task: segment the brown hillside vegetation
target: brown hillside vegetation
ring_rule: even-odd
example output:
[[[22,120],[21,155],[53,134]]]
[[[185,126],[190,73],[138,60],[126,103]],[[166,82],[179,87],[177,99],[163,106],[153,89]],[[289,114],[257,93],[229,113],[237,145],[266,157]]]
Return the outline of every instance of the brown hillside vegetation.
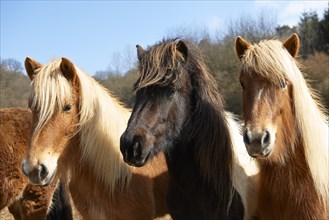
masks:
[[[30,81],[27,76],[22,73],[22,69],[21,65],[18,61],[11,59],[7,59],[5,60],[1,60],[0,67],[0,108],[11,107],[27,107],[27,103],[30,92]]]
[[[233,21],[228,22],[227,32],[211,38],[209,33],[202,29],[198,32],[192,28],[180,28],[167,36],[173,37],[177,36],[187,38],[198,44],[209,69],[214,75],[217,81],[218,86],[226,101],[228,110],[237,114],[241,114],[241,89],[238,80],[240,65],[235,53],[234,46],[235,38],[239,35],[251,42],[256,43],[263,39],[277,38],[283,40],[296,31],[300,37],[301,41],[300,57],[297,59],[303,66],[302,70],[312,87],[319,92],[321,98],[325,106],[329,109],[329,37],[329,8],[324,13],[323,19],[320,20],[315,12],[303,13],[300,18],[300,22],[296,26],[290,27],[286,25],[280,26],[275,26],[274,16],[269,13],[263,13],[257,16],[245,16]],[[20,62],[12,59],[3,59],[0,64],[0,107],[26,107],[30,89],[30,82],[27,77],[22,72],[22,66]],[[136,66],[131,68],[124,74],[113,71],[101,71],[96,73],[94,77],[124,103],[129,107],[133,106],[135,96],[133,90],[133,85],[137,77],[138,72]],[[145,47],[152,45],[141,45]],[[123,66],[130,66],[123,63]],[[316,31],[317,35],[313,35]]]
[[[302,65],[303,65],[302,70],[305,74],[305,78],[309,80],[308,81],[312,87],[314,89],[318,92],[320,93],[320,97],[322,100],[322,102],[328,110],[329,106],[329,56],[324,53],[316,52],[315,54],[311,55],[306,59],[301,59],[300,61]]]
[[[240,114],[241,110],[241,89],[238,80],[238,76],[240,65],[233,51],[230,51],[222,45],[212,43],[205,40],[200,42],[200,46],[206,60],[207,65],[216,78],[218,86],[226,101],[228,109],[236,114]],[[9,70],[3,63],[0,66],[1,71],[0,76],[0,108],[11,107],[27,107],[28,98],[30,93],[30,81],[27,76],[20,72]],[[319,93],[323,103],[328,110],[329,102],[329,56],[324,53],[316,53],[305,59],[299,58],[299,62],[303,65],[302,70],[312,87]],[[124,75],[116,75],[109,73],[105,79],[95,78],[107,88],[127,106],[132,107],[134,103],[133,85],[136,79],[138,74],[136,69],[132,69]],[[216,51],[223,51],[218,53],[216,56]],[[224,50],[229,51],[227,54]]]

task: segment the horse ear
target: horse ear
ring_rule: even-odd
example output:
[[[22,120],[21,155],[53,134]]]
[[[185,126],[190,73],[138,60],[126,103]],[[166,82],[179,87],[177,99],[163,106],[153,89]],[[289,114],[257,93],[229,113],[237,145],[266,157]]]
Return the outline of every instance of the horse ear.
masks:
[[[239,35],[236,39],[235,43],[235,47],[236,53],[239,59],[240,59],[240,61],[243,56],[245,52],[249,47],[251,44],[240,36]]]
[[[31,81],[32,80],[33,80],[36,74],[35,70],[41,68],[42,65],[36,61],[29,57],[26,57],[25,61],[24,65],[25,63],[25,68],[28,75]]]
[[[295,58],[297,55],[299,50],[299,46],[300,44],[298,35],[295,32],[292,36],[283,43],[284,46],[291,55],[291,56]]]
[[[185,42],[181,40],[177,43],[176,48],[183,56],[185,62],[188,56],[188,48]]]
[[[137,56],[139,61],[141,61],[142,58],[145,52],[145,51],[141,46],[137,44],[136,46],[137,50]]]
[[[60,69],[66,79],[73,84],[76,83],[77,75],[76,69],[74,65],[69,59],[62,57],[62,60],[60,65]]]

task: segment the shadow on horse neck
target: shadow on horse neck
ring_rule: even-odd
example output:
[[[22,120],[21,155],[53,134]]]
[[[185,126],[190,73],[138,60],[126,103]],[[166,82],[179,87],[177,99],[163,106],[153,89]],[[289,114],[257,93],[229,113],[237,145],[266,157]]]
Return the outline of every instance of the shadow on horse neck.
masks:
[[[260,219],[328,219],[329,185],[328,170],[329,166],[328,153],[328,126],[324,112],[320,103],[305,81],[298,67],[298,63],[293,58],[297,56],[299,47],[299,37],[295,34],[283,43],[276,40],[265,40],[253,45],[238,36],[236,42],[236,51],[243,65],[240,75],[240,80],[243,90],[243,111],[245,124],[244,135],[244,141],[249,154],[257,159],[260,166],[260,186],[258,204],[258,211]]]
[[[139,64],[139,77],[135,85],[136,95],[135,105],[126,130],[121,137],[121,151],[126,162],[135,166],[143,166],[148,160],[160,152],[165,151],[168,165],[171,176],[168,198],[168,204],[173,218],[184,219],[210,219],[227,218],[244,215],[237,211],[233,213],[229,210],[233,195],[232,178],[233,150],[232,139],[224,109],[223,100],[219,93],[214,79],[207,69],[200,52],[196,46],[184,40],[166,40],[145,50],[137,44]],[[232,201],[236,202],[236,196]]]

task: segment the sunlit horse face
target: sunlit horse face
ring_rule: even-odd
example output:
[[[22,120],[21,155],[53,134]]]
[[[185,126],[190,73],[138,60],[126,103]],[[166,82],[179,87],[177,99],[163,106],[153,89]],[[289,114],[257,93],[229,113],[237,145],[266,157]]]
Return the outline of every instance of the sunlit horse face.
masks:
[[[188,111],[190,103],[191,84],[187,72],[184,67],[187,56],[187,47],[183,41],[177,42],[175,51],[178,55],[175,61],[177,64],[174,69],[166,69],[166,73],[160,81],[137,89],[135,104],[126,130],[121,137],[120,148],[125,161],[129,164],[136,166],[143,166],[147,161],[151,157],[173,145],[179,136],[188,116],[186,113]],[[151,75],[158,75],[157,71],[161,71],[148,66],[156,63],[147,63],[155,58],[150,56],[157,56],[151,51],[145,51],[139,46],[137,46],[138,52],[138,56],[140,63],[140,71],[147,72],[143,77],[148,77]],[[155,62],[164,62],[160,65],[166,66],[165,62],[171,59],[167,57]],[[138,88],[138,83],[142,78],[138,78],[136,85]],[[142,67],[144,62],[149,64]],[[155,72],[148,72],[151,68]]]
[[[283,81],[280,83],[275,83],[265,76],[272,73],[261,74],[247,69],[242,68],[240,75],[240,82],[242,89],[244,126],[243,137],[249,155],[257,158],[278,157],[284,145],[285,137],[287,137],[287,131],[293,122],[288,120],[289,118],[293,118],[292,95],[292,86],[288,80]],[[242,62],[246,51],[252,45],[240,37],[238,37],[236,41],[236,51]],[[293,57],[296,56],[298,48],[298,39],[295,35],[286,41],[283,45]]]
[[[77,96],[78,90],[75,67],[69,60],[62,58],[60,65],[59,71],[57,66],[57,72],[50,76],[48,71],[52,71],[51,69],[43,66],[30,58],[25,59],[25,66],[30,79],[33,80],[31,96],[29,100],[29,106],[32,111],[33,119],[32,123],[31,140],[28,152],[25,158],[22,162],[22,170],[32,183],[40,185],[47,185],[51,183],[56,173],[58,160],[60,156],[69,144],[72,137],[76,133],[78,121],[78,100]],[[66,97],[57,97],[57,92],[61,89],[59,85],[52,84],[41,84],[45,80],[50,80],[51,77],[58,77],[66,81],[67,87],[62,89],[71,91],[61,91],[67,94],[71,94]],[[54,111],[47,120],[41,119],[42,115],[45,111],[50,110],[51,107]],[[59,99],[63,99],[62,105],[58,103]],[[43,125],[39,127],[42,120],[44,121]],[[64,82],[60,80],[56,82]],[[53,91],[48,87],[52,87]],[[49,100],[41,100],[45,98]],[[42,88],[44,86],[49,88]]]
[[[272,83],[256,74],[251,73],[241,73],[240,78],[240,82],[243,89],[242,95],[243,99],[244,125],[243,138],[249,154],[254,157],[266,157],[271,154],[276,144],[276,139],[280,140],[285,134],[282,134],[282,127],[285,126],[282,115],[290,108],[289,93],[291,94],[291,87],[284,83],[280,86],[272,84]]]

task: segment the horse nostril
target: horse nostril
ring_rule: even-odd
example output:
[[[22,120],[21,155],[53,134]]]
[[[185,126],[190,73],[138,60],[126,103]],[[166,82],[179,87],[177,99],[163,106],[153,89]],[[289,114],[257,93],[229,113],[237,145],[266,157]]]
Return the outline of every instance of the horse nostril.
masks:
[[[41,179],[45,179],[47,176],[49,172],[45,165],[41,164],[39,167],[39,178]]]
[[[243,135],[243,139],[245,143],[245,144],[250,145],[251,143],[251,137],[250,139],[248,130],[246,130]]]
[[[23,160],[21,164],[21,168],[24,175],[27,176],[28,176],[28,174],[26,170],[25,169],[25,160]]]
[[[138,142],[140,141],[136,141],[133,145],[133,157],[135,158],[141,156],[142,152],[142,148],[140,143]]]
[[[262,137],[261,142],[262,146],[265,147],[269,145],[271,137],[270,139],[270,133],[267,131],[265,131]]]
[[[133,149],[134,151],[138,149],[139,145],[140,144],[136,141],[133,145]]]

